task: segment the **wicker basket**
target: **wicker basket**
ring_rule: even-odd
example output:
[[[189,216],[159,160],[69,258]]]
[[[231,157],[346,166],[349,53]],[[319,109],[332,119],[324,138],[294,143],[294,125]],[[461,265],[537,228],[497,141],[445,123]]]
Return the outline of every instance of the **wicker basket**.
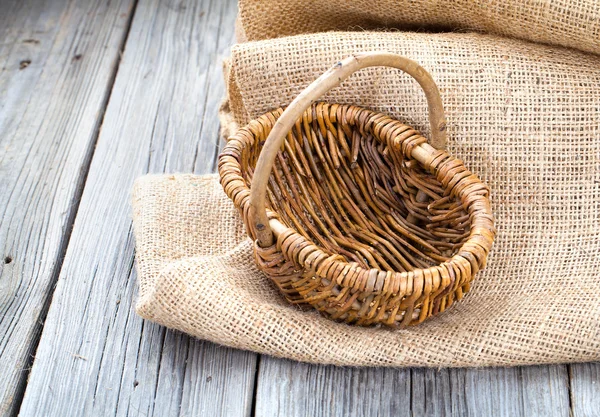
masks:
[[[468,291],[475,274],[484,267],[495,236],[494,221],[490,207],[488,188],[458,160],[444,151],[446,141],[444,112],[439,92],[430,75],[415,62],[391,53],[373,52],[352,56],[338,63],[302,92],[285,110],[277,109],[254,120],[231,137],[219,158],[219,171],[223,188],[242,214],[248,233],[255,241],[255,256],[258,267],[268,275],[291,303],[311,305],[332,319],[359,325],[383,324],[402,327],[420,322],[445,310]],[[352,105],[314,102],[358,69],[371,66],[391,66],[404,71],[416,79],[426,94],[432,133],[431,144],[415,130],[385,115]]]

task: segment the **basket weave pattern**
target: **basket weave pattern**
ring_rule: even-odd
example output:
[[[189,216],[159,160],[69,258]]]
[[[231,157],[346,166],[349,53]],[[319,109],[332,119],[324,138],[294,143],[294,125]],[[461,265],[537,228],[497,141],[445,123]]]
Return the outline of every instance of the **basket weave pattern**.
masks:
[[[288,133],[275,159],[267,187],[267,216],[277,238],[269,245],[260,245],[253,225],[255,215],[251,202],[251,185],[260,153],[283,109],[274,110],[252,121],[230,138],[218,162],[222,187],[242,214],[249,235],[255,240],[255,259],[260,269],[266,273],[290,302],[311,305],[332,319],[359,325],[383,324],[402,327],[418,323],[445,310],[468,291],[475,274],[484,267],[495,235],[488,188],[457,159],[442,150],[432,148],[417,131],[385,115],[355,106],[317,102],[311,105]]]
[[[414,130],[387,116],[354,106],[317,103],[305,112],[301,122],[289,135],[269,182],[270,217],[278,219],[288,227],[278,238],[276,244],[266,248],[255,245],[257,263],[292,303],[309,303],[332,318],[362,325],[378,323],[407,325],[417,323],[446,309],[467,291],[476,272],[483,268],[493,240],[493,225],[487,187],[465,168],[462,162],[442,151],[436,151],[429,165],[421,167],[416,160],[408,156],[411,148],[427,141]],[[222,185],[248,224],[251,175],[261,147],[282,109],[264,115],[232,136],[220,158],[219,167]],[[418,202],[415,197],[420,189],[426,192],[428,201]],[[409,216],[417,221],[413,224],[405,219]]]

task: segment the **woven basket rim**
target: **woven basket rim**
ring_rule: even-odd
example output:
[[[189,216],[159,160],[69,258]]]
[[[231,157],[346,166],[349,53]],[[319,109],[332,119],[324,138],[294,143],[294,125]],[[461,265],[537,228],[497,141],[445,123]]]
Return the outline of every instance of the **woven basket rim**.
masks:
[[[333,259],[328,270],[332,268],[340,269],[347,269],[344,275],[350,272],[349,268],[353,266],[352,270],[355,277],[359,272],[369,273],[369,281],[365,288],[358,288],[354,285],[348,285],[338,281],[336,285],[356,291],[388,291],[401,290],[404,285],[408,295],[414,294],[431,296],[444,295],[439,293],[450,290],[450,286],[441,285],[438,294],[427,291],[419,291],[409,290],[415,277],[422,277],[426,280],[417,280],[417,282],[431,283],[431,279],[434,274],[443,279],[453,279],[447,274],[453,274],[453,267],[442,268],[446,265],[455,265],[461,270],[474,274],[485,266],[487,255],[480,259],[468,250],[469,246],[482,244],[471,228],[469,236],[447,261],[425,268],[416,268],[412,270],[400,272],[375,268],[367,269],[354,262],[350,262],[345,260]],[[269,222],[274,231],[277,238],[272,247],[282,244],[289,239],[296,240],[305,244],[313,250],[305,251],[311,255],[296,260],[305,267],[311,267],[316,261],[325,258],[339,257],[343,259],[341,255],[327,253],[322,248],[279,220],[277,213],[267,209],[269,216]],[[272,121],[280,116],[284,108],[280,107],[267,112],[251,121],[245,126],[240,128],[228,141],[222,155],[226,155],[234,143],[241,142],[243,146],[252,146],[243,142],[247,135],[255,136],[254,132],[264,129],[263,121]],[[249,195],[250,189],[242,175],[234,176],[229,173],[221,178],[223,187],[230,198],[236,203],[236,196]],[[392,123],[412,129],[411,127],[383,113],[360,106],[319,101],[312,104],[305,112],[312,112],[315,107],[320,105],[333,106],[344,106],[355,109],[367,118],[376,117],[388,118]],[[476,211],[474,215],[470,213],[471,223],[477,218],[484,217],[493,218],[491,210],[482,214]],[[455,194],[468,212],[468,207],[462,199],[468,189],[461,189]],[[476,184],[487,188],[481,180],[469,171]],[[243,172],[241,165],[234,157],[227,162],[235,163],[240,173]],[[371,131],[373,137],[382,142],[379,132]],[[409,152],[403,153],[405,157],[416,161],[422,166]],[[431,169],[423,167],[433,174],[438,173],[438,167]],[[254,241],[255,249],[260,251],[270,248],[262,248]],[[446,151],[438,151],[442,160],[444,154],[452,158]],[[462,161],[454,158],[460,165],[465,166]],[[326,271],[319,271],[319,275],[324,276]],[[489,249],[484,247],[486,255],[491,248],[491,244]],[[469,256],[474,259],[469,260],[464,256]],[[417,132],[419,138],[425,138]],[[454,187],[450,194],[454,194]],[[285,238],[280,239],[285,233]],[[378,284],[382,277],[382,282]]]

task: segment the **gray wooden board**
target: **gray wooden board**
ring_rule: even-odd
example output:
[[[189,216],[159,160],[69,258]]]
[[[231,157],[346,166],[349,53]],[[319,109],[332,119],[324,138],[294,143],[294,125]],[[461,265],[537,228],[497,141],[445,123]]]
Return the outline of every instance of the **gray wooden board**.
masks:
[[[133,9],[133,0],[72,2],[64,1],[9,0],[0,2],[0,367],[0,416],[15,412],[21,399],[31,359],[39,338],[41,323],[47,310],[73,221],[99,127],[99,118],[104,111]]]
[[[235,1],[140,1],[137,6],[87,179],[72,233],[21,408],[21,416],[103,415],[250,415],[256,355],[192,339],[141,319],[133,311],[137,285],[133,259],[134,245],[131,227],[130,190],[135,178],[148,172],[191,172],[196,164],[198,151],[215,142],[215,119],[205,123],[205,115],[214,113],[223,94],[223,85],[213,82],[232,39],[236,6]],[[212,166],[197,166],[197,172],[212,171]]]
[[[284,417],[307,416],[411,416],[410,389],[410,370],[404,370],[380,368],[355,368],[313,365],[264,356],[261,357],[257,382],[255,416],[280,416]]]
[[[570,369],[569,376],[570,380],[572,417],[596,417],[600,416],[600,363],[582,363],[570,365]]]
[[[367,415],[398,416],[569,416],[569,404],[566,365],[504,368],[468,369],[390,369],[382,368],[360,369],[343,367],[308,365],[262,355],[257,379],[255,416],[363,416]]]
[[[546,366],[533,366],[520,368],[522,380],[523,398],[523,405],[524,415],[541,416],[569,416],[570,408],[568,370],[568,365],[550,365]]]

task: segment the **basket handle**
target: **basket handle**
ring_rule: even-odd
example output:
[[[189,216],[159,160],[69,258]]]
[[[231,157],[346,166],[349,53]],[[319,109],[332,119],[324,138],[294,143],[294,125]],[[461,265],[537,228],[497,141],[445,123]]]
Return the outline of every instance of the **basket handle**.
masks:
[[[276,155],[288,133],[307,108],[319,98],[330,90],[339,85],[354,72],[367,67],[378,66],[387,66],[399,69],[409,74],[419,83],[427,98],[432,137],[430,141],[433,148],[444,149],[446,144],[446,124],[443,106],[438,88],[429,73],[414,61],[396,54],[385,52],[369,52],[352,55],[339,62],[322,75],[297,96],[277,120],[270,133],[259,156],[251,185],[249,222],[254,231],[260,247],[267,247],[273,244],[273,235],[266,212],[266,192],[268,180]]]

